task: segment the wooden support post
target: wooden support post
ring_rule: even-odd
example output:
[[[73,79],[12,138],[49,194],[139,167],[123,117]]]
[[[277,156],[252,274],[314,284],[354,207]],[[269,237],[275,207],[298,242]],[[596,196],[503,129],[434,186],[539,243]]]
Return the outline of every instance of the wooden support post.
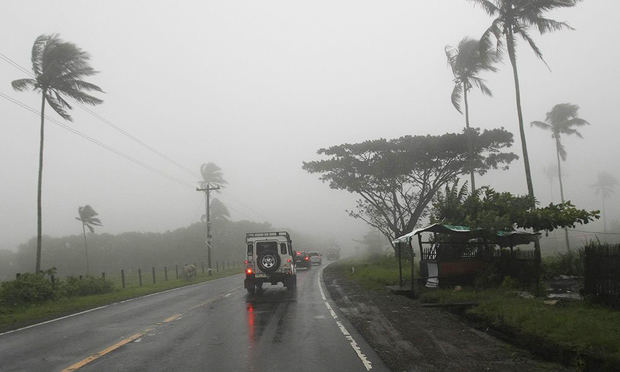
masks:
[[[139,286],[142,287],[142,279],[141,270],[139,267],[138,272],[139,282]]]
[[[178,264],[175,265],[176,278],[178,281],[179,277]]]
[[[164,273],[165,281],[168,281],[167,266],[164,266]]]
[[[121,279],[122,287],[124,290],[125,286],[125,274],[123,269],[121,269]]]
[[[156,276],[155,269],[156,268],[152,267],[152,283],[155,284],[156,282]]]

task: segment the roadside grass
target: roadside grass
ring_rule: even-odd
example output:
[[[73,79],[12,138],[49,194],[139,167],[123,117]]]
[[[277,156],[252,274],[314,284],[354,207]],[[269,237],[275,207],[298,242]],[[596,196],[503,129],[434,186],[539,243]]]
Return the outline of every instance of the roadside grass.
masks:
[[[196,279],[189,281],[182,279],[175,279],[174,271],[169,277],[169,281],[165,281],[163,275],[153,285],[151,272],[147,272],[148,276],[143,273],[143,287],[138,286],[138,280],[126,281],[126,288],[122,289],[120,278],[109,278],[115,283],[115,290],[109,293],[75,297],[64,297],[54,300],[41,303],[18,306],[0,306],[0,332],[25,326],[47,320],[116,302],[189,285],[242,273],[240,268],[232,268],[217,272],[210,276],[206,273],[198,273]]]
[[[354,280],[367,289],[376,290],[381,290],[390,285],[397,285],[399,280],[398,262],[394,257],[382,256],[373,256],[366,258],[348,259],[342,260],[335,264],[335,269],[343,274],[350,279]],[[409,262],[403,258],[402,267],[403,281],[407,283],[410,281],[411,267]],[[414,275],[419,276],[418,267],[415,267],[415,271]]]
[[[620,311],[585,302],[573,301],[560,301],[552,305],[544,303],[545,298],[525,298],[520,296],[518,291],[506,288],[478,290],[464,286],[461,290],[420,288],[420,302],[445,304],[470,303],[477,304],[461,314],[484,328],[488,327],[500,332],[505,339],[547,359],[557,361],[587,370],[620,370]],[[335,269],[367,289],[377,290],[398,282],[398,266],[393,256],[368,260],[344,260],[336,264]],[[408,275],[409,270],[403,270],[404,275]],[[355,267],[354,273],[350,267]]]

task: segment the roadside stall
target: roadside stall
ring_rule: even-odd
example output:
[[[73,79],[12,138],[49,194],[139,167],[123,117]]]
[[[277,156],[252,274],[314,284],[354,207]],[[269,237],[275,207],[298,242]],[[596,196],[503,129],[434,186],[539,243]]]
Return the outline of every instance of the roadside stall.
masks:
[[[472,229],[466,226],[460,226],[438,223],[413,231],[394,240],[395,246],[414,250],[412,242],[417,235],[420,257],[420,269],[421,279],[427,287],[438,287],[441,278],[442,283],[457,284],[472,283],[476,275],[493,263],[499,271],[498,275],[518,277],[522,280],[529,280],[529,276],[534,275],[529,271],[530,263],[535,261],[534,249],[514,249],[518,246],[528,245],[538,240],[538,234],[524,231],[507,231],[493,232],[483,229]],[[401,264],[399,255],[399,269]]]

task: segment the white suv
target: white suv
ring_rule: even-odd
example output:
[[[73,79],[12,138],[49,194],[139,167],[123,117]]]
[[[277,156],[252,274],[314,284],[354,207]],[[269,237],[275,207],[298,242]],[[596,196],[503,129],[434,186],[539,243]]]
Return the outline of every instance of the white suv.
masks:
[[[263,283],[268,283],[275,285],[280,282],[290,290],[296,290],[296,269],[293,261],[294,259],[292,243],[288,232],[282,231],[278,232],[266,232],[246,233],[247,256],[244,286],[251,295],[255,294],[256,290],[262,288]]]

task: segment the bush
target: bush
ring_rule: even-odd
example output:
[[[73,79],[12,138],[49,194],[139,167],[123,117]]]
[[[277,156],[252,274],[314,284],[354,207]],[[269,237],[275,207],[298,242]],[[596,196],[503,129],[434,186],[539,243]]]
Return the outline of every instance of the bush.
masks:
[[[61,284],[60,289],[63,296],[71,297],[74,296],[82,296],[112,292],[114,288],[112,281],[94,277],[88,276],[82,279],[73,277],[69,277]]]
[[[573,250],[563,253],[559,253],[555,256],[549,257],[543,260],[543,277],[546,279],[551,279],[560,275],[584,276],[584,266],[585,252],[583,248],[577,250]]]
[[[12,306],[30,303],[37,303],[55,298],[55,292],[51,281],[42,274],[24,273],[15,280],[2,282],[0,286],[0,304]]]

